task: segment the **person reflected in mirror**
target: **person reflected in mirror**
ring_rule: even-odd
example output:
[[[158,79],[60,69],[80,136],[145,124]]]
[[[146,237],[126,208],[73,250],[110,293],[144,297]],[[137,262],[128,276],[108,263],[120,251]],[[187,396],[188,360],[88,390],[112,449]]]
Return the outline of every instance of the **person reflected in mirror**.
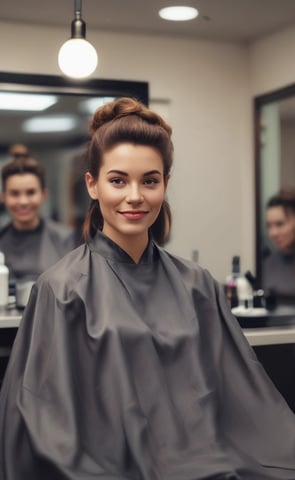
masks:
[[[295,303],[295,189],[289,188],[283,188],[269,199],[266,206],[266,223],[268,236],[271,242],[271,248],[265,249],[262,267],[262,285],[266,293],[271,293],[276,301],[280,303]]]
[[[20,143],[14,143],[9,146],[7,158],[1,161],[1,169],[7,163],[19,157],[25,158],[30,156],[30,151],[28,147],[24,144]],[[3,193],[2,183],[0,177],[0,228],[8,222],[9,216],[5,207],[3,199]]]
[[[14,160],[20,157],[23,158],[31,156],[31,154],[29,149],[25,144],[17,143],[13,143],[9,148],[9,154],[10,160]]]
[[[37,160],[27,156],[18,156],[17,158],[5,164],[1,171],[3,191],[3,201],[10,218],[8,224],[0,229],[0,250],[5,254],[5,261],[10,273],[10,280],[16,282],[26,280],[34,281],[42,272],[52,265],[64,255],[74,248],[73,231],[70,227],[41,216],[40,209],[48,194],[46,186],[45,170],[43,165]]]
[[[7,480],[88,480],[92,479],[145,480],[290,480],[295,478],[295,417],[262,368],[227,303],[222,287],[208,272],[196,263],[172,254],[164,247],[171,228],[171,214],[166,196],[173,160],[172,130],[161,117],[134,99],[121,98],[98,109],[91,122],[85,179],[91,202],[83,227],[85,242],[40,276],[33,288],[29,302],[22,319],[0,395],[0,478]]]

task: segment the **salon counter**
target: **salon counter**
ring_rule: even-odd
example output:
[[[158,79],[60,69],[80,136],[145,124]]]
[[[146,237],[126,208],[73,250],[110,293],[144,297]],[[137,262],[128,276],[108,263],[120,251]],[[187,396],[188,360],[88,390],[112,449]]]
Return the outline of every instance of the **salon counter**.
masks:
[[[257,317],[243,315],[240,318],[237,314],[237,318],[243,330],[244,334],[252,346],[283,344],[295,344],[295,309],[280,308],[274,312],[268,312],[268,315]],[[1,351],[1,329],[17,329],[20,323],[22,316],[22,311],[14,310],[9,311],[0,311],[0,353]]]
[[[9,310],[11,311],[0,312],[0,329],[13,328],[18,328],[19,325],[22,317],[22,312],[18,310]],[[1,336],[1,332],[0,330],[0,334]]]
[[[241,310],[237,309],[233,309],[233,313],[236,317],[247,339],[252,346],[283,344],[295,344],[295,310],[294,306],[280,306],[273,310],[255,309],[247,309]]]

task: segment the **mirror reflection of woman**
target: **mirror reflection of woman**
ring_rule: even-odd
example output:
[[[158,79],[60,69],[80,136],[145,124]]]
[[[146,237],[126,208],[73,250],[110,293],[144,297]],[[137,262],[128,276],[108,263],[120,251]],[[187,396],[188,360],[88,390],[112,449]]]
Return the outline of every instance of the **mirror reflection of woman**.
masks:
[[[1,171],[3,194],[2,198],[11,220],[7,225],[0,230],[0,250],[5,254],[5,262],[9,269],[11,280],[34,280],[46,269],[53,264],[74,247],[72,229],[66,226],[48,219],[43,219],[40,212],[41,207],[48,194],[45,181],[45,170],[42,164],[35,159],[25,156],[21,156],[5,164]]]
[[[279,192],[270,198],[266,207],[266,223],[268,236],[272,244],[272,248],[267,250],[263,263],[263,286],[266,291],[270,291],[276,296],[279,301],[295,301],[295,190],[291,189],[283,189]]]

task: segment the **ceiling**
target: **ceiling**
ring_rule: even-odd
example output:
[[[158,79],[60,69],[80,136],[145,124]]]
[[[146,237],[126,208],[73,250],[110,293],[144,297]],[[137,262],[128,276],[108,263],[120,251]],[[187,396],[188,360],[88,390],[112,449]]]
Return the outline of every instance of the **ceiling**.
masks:
[[[188,22],[168,22],[158,17],[158,9],[172,4],[172,0],[82,0],[82,16],[86,22],[88,29],[109,30],[120,32],[127,32],[180,36],[239,42],[245,44],[285,28],[295,23],[295,0],[186,0],[174,0],[174,4],[185,4],[196,7],[199,11],[199,18]],[[70,24],[74,16],[74,0],[5,0],[1,0],[0,21],[18,22],[42,25],[53,25],[64,26],[68,34],[70,33]],[[18,129],[20,140],[25,142],[33,136],[27,137],[22,130],[21,125],[24,120],[32,116],[30,112],[9,113],[6,111],[0,118],[2,126],[0,134],[0,151],[9,143],[13,143],[16,129]],[[52,110],[59,108],[63,111],[72,111],[69,107],[65,108],[64,104],[65,100],[60,98],[58,104]],[[282,105],[284,115],[290,116],[290,105]],[[83,129],[79,123],[71,134],[71,138]],[[38,134],[38,142],[50,137],[46,132],[44,135]],[[292,113],[295,108],[291,107]]]
[[[248,43],[267,35],[285,28],[295,23],[295,0],[169,0],[82,0],[82,16],[86,23],[88,29],[105,30],[151,34],[181,36]],[[69,25],[74,16],[74,0],[1,0],[0,21],[8,21],[30,23],[41,25],[52,25],[65,26],[69,32]],[[188,22],[169,22],[162,19],[158,16],[158,10],[162,7],[175,4],[195,6],[199,11],[199,16],[195,19]]]

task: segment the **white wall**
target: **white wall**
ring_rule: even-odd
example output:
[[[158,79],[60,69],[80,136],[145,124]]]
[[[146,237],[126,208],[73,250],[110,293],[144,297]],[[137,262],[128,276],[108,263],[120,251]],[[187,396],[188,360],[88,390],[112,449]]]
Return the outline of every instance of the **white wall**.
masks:
[[[193,249],[198,249],[200,263],[208,268],[222,282],[229,271],[232,255],[241,255],[243,269],[254,269],[254,202],[252,108],[250,87],[248,48],[237,45],[226,43],[140,35],[98,33],[88,30],[88,38],[97,48],[101,63],[94,77],[149,81],[151,99],[166,99],[170,101],[168,112],[173,131],[175,150],[175,165],[169,193],[169,198],[174,216],[173,238],[167,247],[173,252],[189,258]],[[50,74],[60,74],[57,64],[57,51],[69,34],[68,29],[30,26],[0,22],[0,54],[2,71]]]
[[[249,50],[249,60],[251,84],[251,91],[253,95],[260,95],[286,86],[295,83],[295,60],[294,55],[295,33],[295,25],[273,35],[270,35],[255,42],[251,46]]]

